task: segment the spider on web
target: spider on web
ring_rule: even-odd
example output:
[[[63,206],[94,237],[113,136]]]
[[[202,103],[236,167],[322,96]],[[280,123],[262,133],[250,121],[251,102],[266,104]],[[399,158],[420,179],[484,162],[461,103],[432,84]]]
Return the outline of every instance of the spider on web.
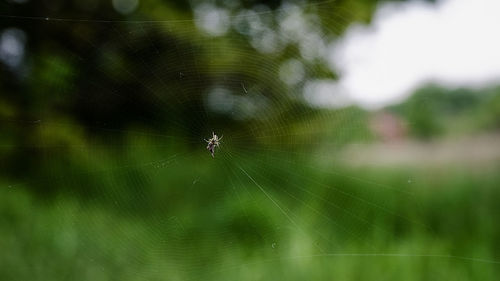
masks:
[[[219,147],[220,141],[223,137],[222,135],[220,138],[213,132],[212,133],[212,138],[211,138],[208,140],[205,139],[205,140],[208,144],[206,148],[208,150],[209,150],[212,156],[213,158],[214,156],[216,146],[217,147]]]

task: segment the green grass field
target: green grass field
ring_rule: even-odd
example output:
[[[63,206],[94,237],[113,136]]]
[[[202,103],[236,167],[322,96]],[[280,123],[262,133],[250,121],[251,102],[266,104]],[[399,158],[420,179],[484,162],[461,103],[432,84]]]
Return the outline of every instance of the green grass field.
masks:
[[[51,177],[2,188],[0,198],[0,280],[277,280],[497,280],[500,273],[499,174],[495,165],[479,169],[470,169],[463,165],[440,167],[382,167],[372,166],[349,168],[336,160],[327,165],[317,157],[275,152],[251,154],[226,147],[213,159],[204,152],[187,152],[163,161],[150,161],[177,152],[145,145],[133,145],[126,155],[92,152],[93,158],[58,165],[53,164],[42,173]],[[51,193],[34,193],[35,186],[56,186],[63,191]],[[91,150],[69,150],[80,158]]]

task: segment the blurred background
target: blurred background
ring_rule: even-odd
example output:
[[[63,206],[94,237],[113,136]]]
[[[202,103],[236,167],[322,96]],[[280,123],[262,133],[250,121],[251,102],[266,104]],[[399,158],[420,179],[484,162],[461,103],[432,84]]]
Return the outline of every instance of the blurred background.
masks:
[[[335,0],[327,1],[283,0],[263,1],[199,0],[181,1],[107,0],[65,1],[3,0],[0,7],[0,280],[371,280],[498,280],[500,273],[500,42],[498,35],[500,4],[497,0],[378,1],[374,0]],[[223,137],[213,159],[205,147],[212,132]]]

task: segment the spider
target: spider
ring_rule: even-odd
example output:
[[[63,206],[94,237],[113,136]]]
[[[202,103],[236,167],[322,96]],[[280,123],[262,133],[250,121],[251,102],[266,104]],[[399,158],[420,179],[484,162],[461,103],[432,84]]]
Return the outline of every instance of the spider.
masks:
[[[208,140],[205,139],[205,140],[208,144],[206,148],[209,150],[212,156],[213,158],[214,156],[216,146],[217,147],[219,147],[220,141],[223,137],[222,135],[220,138],[213,132],[212,133],[212,138]]]

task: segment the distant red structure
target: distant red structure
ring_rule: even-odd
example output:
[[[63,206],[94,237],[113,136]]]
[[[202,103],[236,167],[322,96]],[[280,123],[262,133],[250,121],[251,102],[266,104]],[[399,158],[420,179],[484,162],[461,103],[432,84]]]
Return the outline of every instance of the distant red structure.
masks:
[[[370,127],[372,131],[381,141],[386,142],[397,142],[401,141],[405,139],[407,135],[407,129],[405,125],[403,120],[397,116],[391,113],[383,111],[375,114],[370,123]]]

